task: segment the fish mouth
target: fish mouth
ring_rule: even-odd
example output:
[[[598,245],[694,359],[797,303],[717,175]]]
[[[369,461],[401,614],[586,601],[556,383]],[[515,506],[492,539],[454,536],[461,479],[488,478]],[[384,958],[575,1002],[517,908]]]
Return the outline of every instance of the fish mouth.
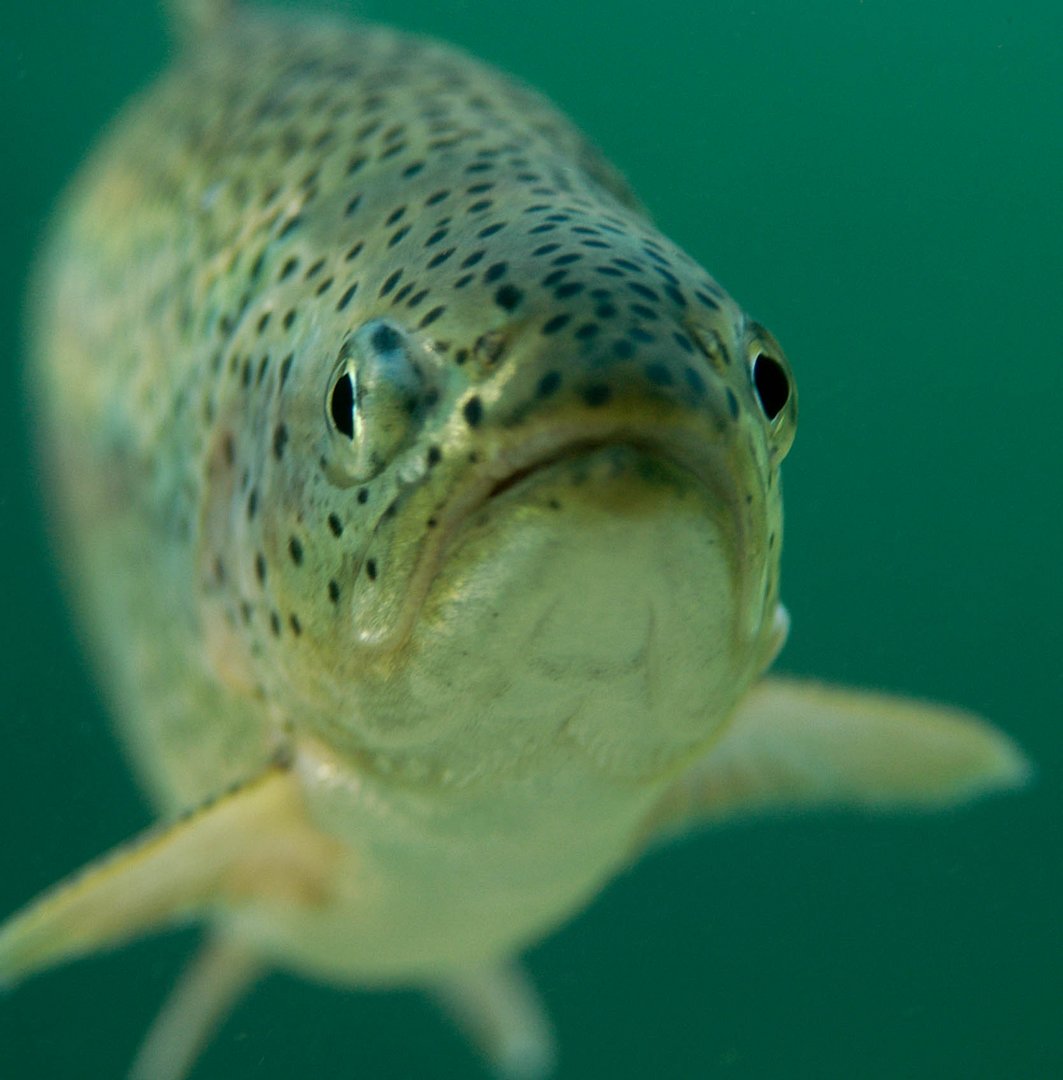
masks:
[[[734,465],[734,446],[723,440],[711,439],[703,428],[681,423],[663,424],[658,430],[648,430],[645,423],[604,422],[594,428],[582,417],[570,424],[558,423],[507,441],[503,433],[450,465],[456,477],[441,500],[428,494],[427,485],[411,494],[402,514],[423,515],[429,526],[417,551],[396,608],[387,617],[359,630],[360,643],[375,652],[394,652],[408,640],[429,593],[447,559],[460,544],[467,524],[496,503],[502,504],[518,490],[526,490],[552,471],[609,450],[631,450],[636,456],[669,466],[674,474],[689,480],[690,486],[707,493],[709,505],[718,507],[717,524],[730,538],[732,552],[741,550],[743,521],[733,510],[738,502]]]
[[[516,460],[524,463],[511,465],[510,471],[498,475],[484,492],[483,483],[479,484],[469,507],[464,507],[468,514],[473,514],[515,489],[561,466],[591,458],[603,451],[629,451],[639,458],[658,460],[678,468],[694,482],[703,486],[701,476],[678,455],[667,452],[662,444],[643,437],[618,437],[597,439],[584,437],[538,453],[517,455]],[[488,477],[495,477],[498,469],[490,469]]]
[[[721,507],[730,504],[734,487],[728,467],[727,448],[708,441],[703,431],[688,431],[682,427],[666,428],[657,432],[645,430],[645,426],[605,425],[598,431],[588,431],[585,421],[573,430],[555,426],[487,455],[482,468],[447,501],[441,521],[443,537],[440,553],[444,557],[456,533],[467,519],[489,504],[530,483],[558,466],[589,458],[602,451],[629,450],[639,457],[665,463],[686,477],[693,486],[708,490],[713,502]]]

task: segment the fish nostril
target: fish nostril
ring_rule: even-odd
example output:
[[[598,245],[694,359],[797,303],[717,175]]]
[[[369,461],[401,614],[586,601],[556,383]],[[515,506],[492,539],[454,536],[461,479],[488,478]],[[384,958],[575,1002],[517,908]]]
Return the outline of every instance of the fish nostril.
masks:
[[[400,348],[403,340],[401,334],[397,328],[385,322],[380,322],[372,331],[370,339],[372,348],[378,353],[390,353]]]

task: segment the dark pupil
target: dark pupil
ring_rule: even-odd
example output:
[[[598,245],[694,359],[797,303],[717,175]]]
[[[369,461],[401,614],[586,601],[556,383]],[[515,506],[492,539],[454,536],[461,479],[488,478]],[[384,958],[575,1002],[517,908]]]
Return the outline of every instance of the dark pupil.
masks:
[[[337,429],[349,439],[354,439],[354,403],[353,384],[349,374],[345,373],[336,382],[332,391],[330,403],[330,412]]]
[[[754,363],[753,369],[754,383],[763,411],[769,420],[774,420],[784,408],[790,395],[790,385],[786,372],[776,360],[764,354],[759,354]]]

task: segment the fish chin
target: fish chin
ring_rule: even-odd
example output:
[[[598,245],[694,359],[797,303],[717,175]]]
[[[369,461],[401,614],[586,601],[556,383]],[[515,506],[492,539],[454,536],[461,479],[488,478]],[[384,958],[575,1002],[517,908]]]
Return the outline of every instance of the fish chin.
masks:
[[[463,746],[482,763],[494,747],[500,757],[527,758],[577,747],[603,771],[629,778],[661,773],[710,739],[732,705],[742,652],[736,631],[741,596],[735,534],[727,504],[689,469],[645,447],[623,444],[572,448],[499,479],[449,535],[408,644],[401,691],[406,700],[432,714],[437,737],[450,730],[448,759],[458,769]]]

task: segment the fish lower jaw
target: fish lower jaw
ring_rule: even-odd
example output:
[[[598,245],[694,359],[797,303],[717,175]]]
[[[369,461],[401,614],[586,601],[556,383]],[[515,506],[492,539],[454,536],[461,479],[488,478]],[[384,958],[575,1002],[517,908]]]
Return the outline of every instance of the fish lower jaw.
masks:
[[[716,703],[726,697],[737,667],[735,557],[711,495],[678,467],[626,445],[608,446],[542,464],[464,516],[434,574],[398,666],[368,692],[379,695],[382,707],[399,700],[407,722],[381,734],[384,741],[410,750],[422,736],[460,777],[490,763],[489,775],[514,771],[554,775],[562,762],[581,762],[580,769],[635,783],[667,770],[672,759],[709,736]]]

